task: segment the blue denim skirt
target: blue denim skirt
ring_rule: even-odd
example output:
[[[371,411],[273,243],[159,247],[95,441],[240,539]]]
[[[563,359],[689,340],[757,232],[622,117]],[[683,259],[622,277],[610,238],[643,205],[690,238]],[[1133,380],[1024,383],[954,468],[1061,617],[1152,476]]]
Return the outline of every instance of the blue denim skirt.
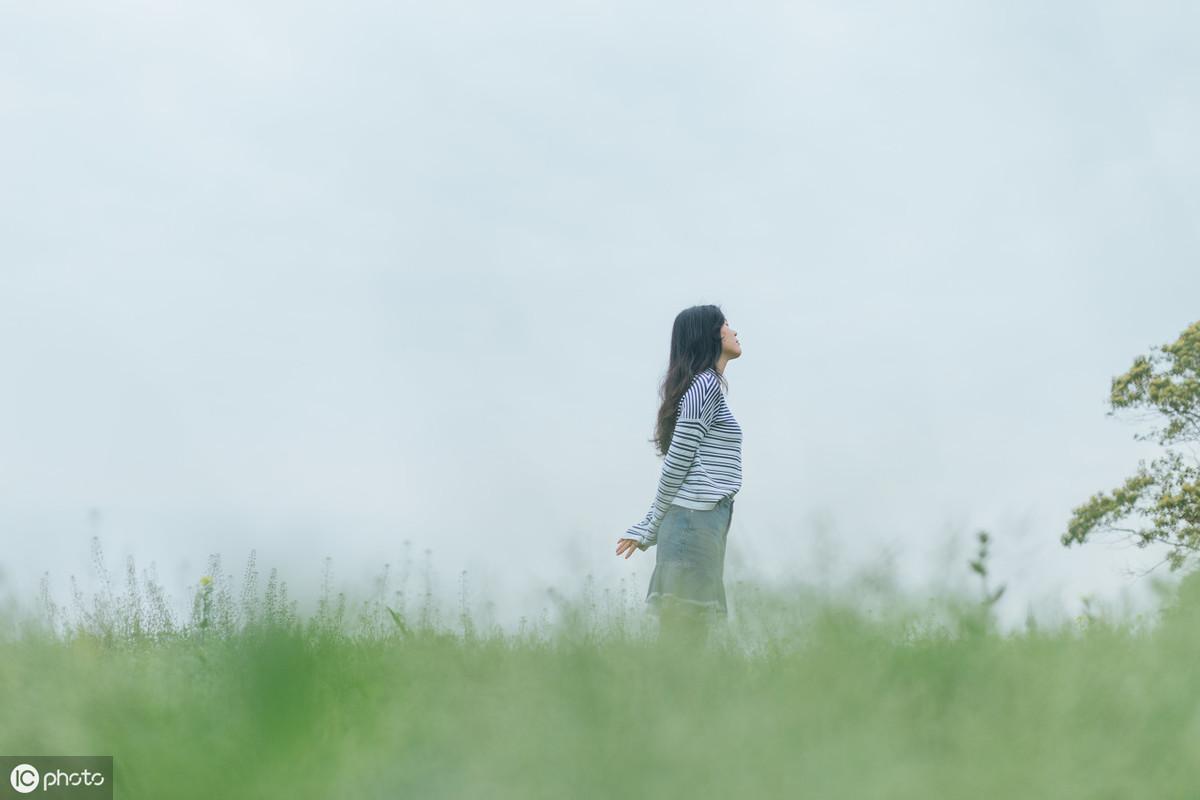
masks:
[[[650,612],[658,614],[669,605],[722,615],[727,614],[723,572],[727,536],[731,522],[734,501],[731,494],[719,501],[715,508],[708,510],[696,510],[672,504],[660,524],[656,545],[656,564],[651,577],[646,599]]]

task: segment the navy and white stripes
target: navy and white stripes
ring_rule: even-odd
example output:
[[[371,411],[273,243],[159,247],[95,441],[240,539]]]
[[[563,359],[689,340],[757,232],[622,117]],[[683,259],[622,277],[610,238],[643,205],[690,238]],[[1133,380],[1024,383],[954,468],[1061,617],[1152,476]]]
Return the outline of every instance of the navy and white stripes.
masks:
[[[630,528],[623,537],[639,541],[639,549],[644,550],[656,543],[659,525],[672,504],[698,510],[710,510],[723,498],[737,493],[741,486],[741,455],[742,431],[727,405],[715,369],[709,368],[697,375],[678,403],[676,425],[663,465],[655,499],[643,520]]]

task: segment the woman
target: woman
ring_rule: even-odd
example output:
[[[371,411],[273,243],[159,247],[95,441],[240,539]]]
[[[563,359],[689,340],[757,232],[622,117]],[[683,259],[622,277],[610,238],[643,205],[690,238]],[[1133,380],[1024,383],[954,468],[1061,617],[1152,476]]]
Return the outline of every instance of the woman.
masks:
[[[661,400],[654,441],[664,461],[655,498],[646,516],[618,540],[616,554],[628,559],[636,549],[644,551],[657,543],[656,562],[646,598],[650,611],[658,615],[662,632],[682,635],[689,643],[702,642],[707,635],[709,620],[727,615],[723,573],[726,540],[732,516],[734,495],[741,489],[741,429],[724,400],[725,366],[742,354],[738,337],[717,305],[699,305],[680,311],[673,324],[668,370],[660,391]]]

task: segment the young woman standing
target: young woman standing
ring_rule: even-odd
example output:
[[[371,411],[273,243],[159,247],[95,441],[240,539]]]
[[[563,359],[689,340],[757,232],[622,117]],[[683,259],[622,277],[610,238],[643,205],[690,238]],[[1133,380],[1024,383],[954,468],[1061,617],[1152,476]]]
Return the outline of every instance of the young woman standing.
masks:
[[[650,611],[658,615],[662,632],[680,634],[691,644],[704,641],[710,620],[727,615],[723,575],[725,548],[735,497],[741,486],[741,429],[726,403],[724,371],[728,363],[742,354],[736,331],[731,328],[717,305],[698,305],[678,313],[673,326],[668,369],[659,393],[663,401],[658,413],[654,442],[664,461],[654,501],[645,517],[618,539],[616,555],[628,559],[636,549],[644,551],[657,543],[656,561],[646,598]]]

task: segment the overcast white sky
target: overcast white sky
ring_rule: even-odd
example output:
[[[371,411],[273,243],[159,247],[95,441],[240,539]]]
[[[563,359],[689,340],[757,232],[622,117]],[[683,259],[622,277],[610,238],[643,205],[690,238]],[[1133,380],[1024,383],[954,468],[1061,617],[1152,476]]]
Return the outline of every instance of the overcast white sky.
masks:
[[[1155,449],[1132,441],[1138,426],[1105,417],[1109,380],[1200,317],[1200,53],[1193,44],[1200,13],[1189,3],[421,3],[156,3],[0,3],[0,582],[26,596],[46,569],[64,601],[69,574],[89,575],[89,509],[97,508],[110,569],[131,554],[181,598],[216,551],[238,575],[252,547],[302,593],[317,584],[327,554],[344,589],[362,592],[381,566],[428,549],[447,604],[466,568],[474,601],[494,600],[502,622],[547,606],[547,585],[571,594],[591,571],[599,584],[643,597],[655,551],[618,560],[615,540],[649,508],[661,465],[648,440],[674,314],[693,303],[718,302],[739,334],[745,355],[727,368],[728,402],[744,431],[744,486],[736,501],[725,579],[837,581],[890,555],[906,586],[974,585],[966,566],[978,527],[992,531],[995,580],[1009,585],[999,613],[1011,625],[1038,603],[1078,612],[1080,595],[1149,597],[1147,583],[1122,574],[1159,562],[1162,551],[1058,544],[1072,507],[1121,480]]]

